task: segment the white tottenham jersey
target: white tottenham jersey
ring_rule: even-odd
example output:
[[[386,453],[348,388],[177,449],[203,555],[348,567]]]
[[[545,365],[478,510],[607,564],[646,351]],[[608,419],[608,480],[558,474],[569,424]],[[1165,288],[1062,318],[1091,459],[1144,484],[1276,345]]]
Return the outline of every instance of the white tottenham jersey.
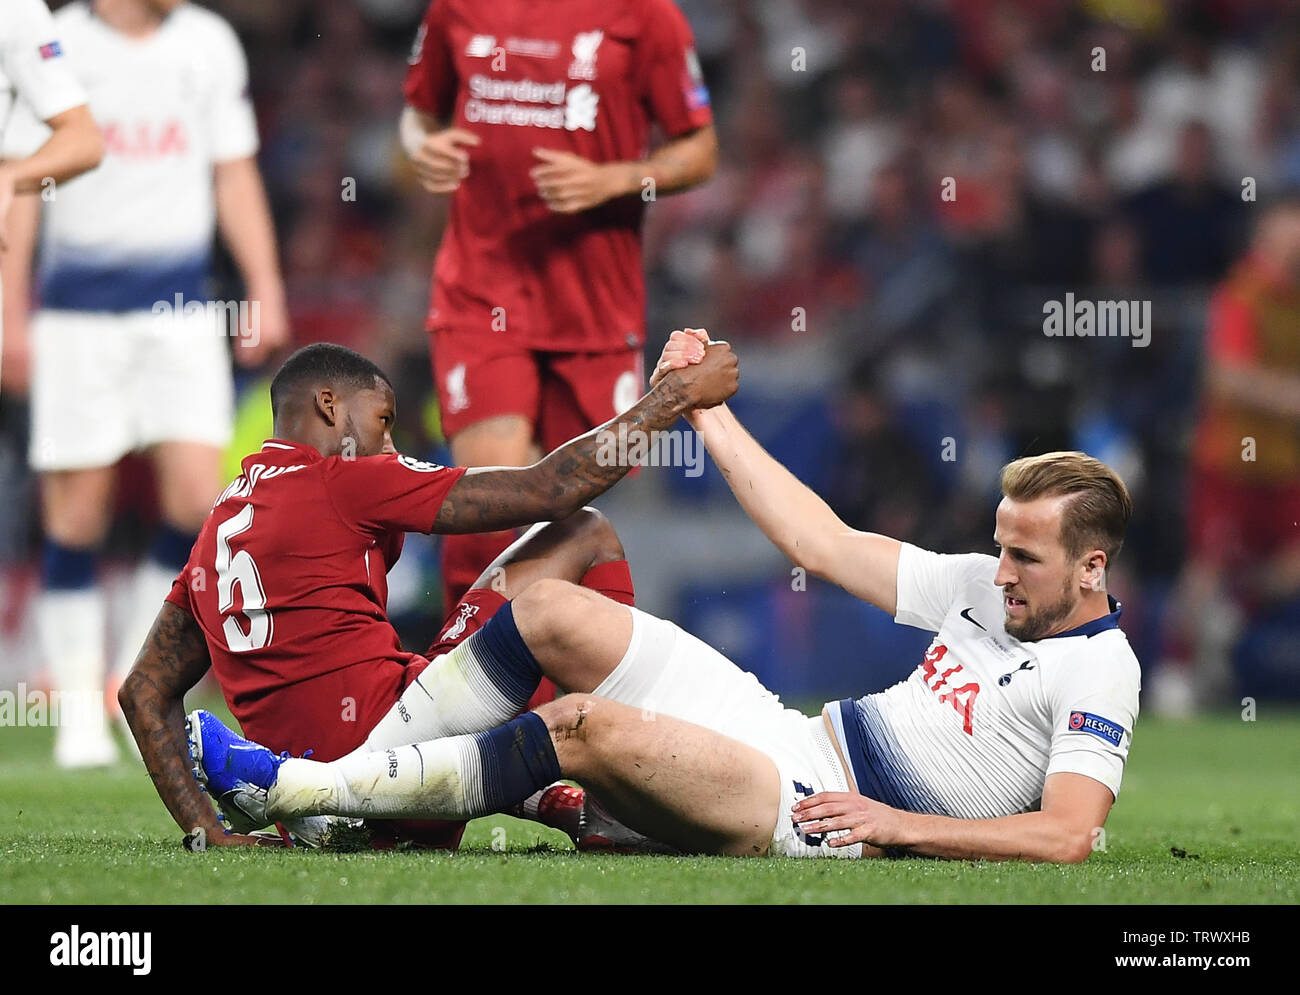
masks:
[[[67,63],[88,93],[90,110],[105,136],[105,156],[99,168],[58,187],[56,198],[44,205],[45,221],[42,246],[41,295],[45,308],[113,312],[153,309],[155,302],[204,297],[215,222],[213,167],[216,163],[252,156],[258,149],[256,123],[247,93],[247,62],[234,30],[218,14],[186,3],[176,8],[152,34],[137,38],[116,31],[98,18],[84,1],[61,8],[54,18]],[[5,149],[24,155],[43,141],[49,130],[17,108]]]
[[[4,0],[3,14],[0,18],[0,134],[4,133],[16,102],[20,102],[27,114],[43,122],[71,108],[87,103],[85,93],[66,65],[61,41],[49,10],[41,0]]]
[[[1118,795],[1138,710],[1140,666],[1118,624],[1120,608],[1111,598],[1111,614],[1063,634],[1025,643],[1005,633],[1002,589],[993,583],[998,560],[985,554],[945,555],[904,544],[900,553],[896,621],[938,633],[917,669],[909,678],[880,693],[830,704],[827,710],[860,792],[899,809],[964,818],[993,818],[1039,809],[1046,777],[1067,771],[1094,778]]]

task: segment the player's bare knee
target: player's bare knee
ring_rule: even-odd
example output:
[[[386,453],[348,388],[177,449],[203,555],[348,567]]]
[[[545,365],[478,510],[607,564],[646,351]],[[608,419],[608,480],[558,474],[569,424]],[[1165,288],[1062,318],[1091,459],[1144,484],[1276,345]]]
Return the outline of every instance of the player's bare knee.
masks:
[[[584,547],[590,551],[592,566],[626,559],[626,554],[616,530],[608,518],[597,509],[589,506],[581,509],[571,517],[577,523]]]
[[[536,714],[546,722],[563,773],[569,777],[578,777],[587,772],[604,721],[600,707],[601,699],[590,695],[570,694],[537,707]]]
[[[97,472],[71,472],[57,471],[42,475],[41,488],[41,514],[43,530],[47,538],[60,545],[73,548],[89,548],[97,546],[106,538],[111,523],[112,479]]]
[[[521,636],[534,654],[543,654],[562,646],[573,625],[580,624],[582,588],[570,582],[556,578],[542,578],[529,585],[512,603],[512,612]]]
[[[105,508],[88,503],[80,507],[63,505],[57,508],[47,508],[43,518],[44,532],[50,540],[61,546],[77,549],[96,548],[106,539],[110,524],[110,520]]]
[[[185,505],[175,503],[164,509],[164,519],[167,525],[179,532],[197,534],[201,529],[211,509],[211,500],[209,500],[205,509],[201,501],[195,501]]]

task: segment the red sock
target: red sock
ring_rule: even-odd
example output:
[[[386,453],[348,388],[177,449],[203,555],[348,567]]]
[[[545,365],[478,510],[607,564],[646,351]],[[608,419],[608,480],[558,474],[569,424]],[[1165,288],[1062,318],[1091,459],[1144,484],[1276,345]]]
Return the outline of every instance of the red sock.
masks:
[[[443,537],[442,558],[444,613],[449,612],[461,600],[483,571],[517,536],[513,529],[495,532],[457,535],[447,535]]]
[[[617,602],[631,607],[635,606],[634,585],[627,560],[623,559],[599,564],[589,569],[580,582],[582,586],[593,590]]]

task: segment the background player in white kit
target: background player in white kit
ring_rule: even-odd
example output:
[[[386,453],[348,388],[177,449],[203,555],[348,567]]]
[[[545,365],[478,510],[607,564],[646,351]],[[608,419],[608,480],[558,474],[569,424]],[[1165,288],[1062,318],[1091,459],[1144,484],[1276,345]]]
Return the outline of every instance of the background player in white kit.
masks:
[[[41,0],[9,0],[0,23],[0,139],[18,100],[25,104],[28,113],[51,128],[48,140],[28,156],[0,162],[0,251],[5,251],[8,213],[16,194],[37,192],[48,182],[60,183],[98,165],[103,153],[102,138],[86,104],[85,92],[66,67],[61,44],[50,13]],[[3,314],[0,310],[0,392],[5,384],[3,365]]]
[[[793,561],[910,624],[938,632],[913,676],[883,692],[829,705],[811,719],[791,708],[720,654],[671,623],[554,580],[539,580],[454,651],[432,662],[375,731],[402,729],[430,740],[322,764],[247,749],[206,712],[188,720],[201,775],[240,830],[298,815],[470,818],[504,810],[559,776],[579,780],[626,826],[683,850],[741,855],[874,856],[898,851],[947,857],[1082,862],[1092,851],[1118,793],[1138,708],[1139,667],[1118,624],[1120,608],[1105,590],[1105,569],[1118,552],[1132,511],[1127,490],[1111,469],[1082,453],[1056,453],[1014,461],[1004,469],[994,538],[1002,554],[941,555],[848,526],[750,437],[723,405],[689,415],[747,513]],[[651,383],[671,367],[700,360],[707,336],[676,332]],[[543,674],[572,693],[507,723]]]
[[[233,403],[227,336],[234,334],[237,361],[255,363],[288,338],[285,304],[269,208],[254,157],[258,144],[243,52],[232,28],[213,12],[176,0],[99,0],[69,4],[54,15],[70,67],[81,80],[106,142],[105,162],[94,174],[64,186],[45,208],[40,280],[41,310],[32,318],[32,467],[41,474],[45,587],[37,617],[41,646],[58,690],[102,695],[106,665],[104,597],[97,581],[97,556],[110,524],[116,462],[134,449],[148,452],[158,481],[161,523],[136,579],[131,611],[113,624],[120,639],[120,672],[130,665],[221,484],[220,457],[230,437]],[[205,306],[214,226],[218,227],[244,279],[249,305],[231,331],[224,311]],[[59,725],[55,759],[66,767],[109,763],[117,751],[101,720]],[[31,196],[17,202],[9,218],[14,252],[5,277],[25,302],[38,202]],[[40,141],[39,131],[14,126],[8,144]]]

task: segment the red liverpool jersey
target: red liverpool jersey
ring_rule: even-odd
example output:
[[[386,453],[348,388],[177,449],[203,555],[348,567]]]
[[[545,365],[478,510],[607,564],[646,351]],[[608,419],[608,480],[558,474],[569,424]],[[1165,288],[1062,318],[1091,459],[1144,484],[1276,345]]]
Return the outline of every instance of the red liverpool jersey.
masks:
[[[652,123],[671,139],[710,123],[711,112],[688,23],[670,0],[434,0],[420,29],[404,89],[409,105],[479,135],[483,144],[468,149],[471,171],[452,196],[448,224],[435,263],[428,329],[511,336],[530,349],[597,352],[622,350],[643,344],[645,301],[640,234],[645,199],[637,195],[623,197],[576,215],[553,214],[541,200],[529,171],[541,162],[531,152],[538,147],[569,151],[595,162],[634,161],[646,156]]]
[[[228,704],[247,735],[274,749],[330,760],[356,747],[396,701],[409,681],[408,666],[424,659],[403,650],[386,614],[387,572],[399,558],[405,531],[431,532],[444,497],[464,472],[393,454],[361,458],[323,457],[311,446],[272,440],[242,461],[243,473],[219,496],[167,601],[191,613],[203,630],[215,672]]]

